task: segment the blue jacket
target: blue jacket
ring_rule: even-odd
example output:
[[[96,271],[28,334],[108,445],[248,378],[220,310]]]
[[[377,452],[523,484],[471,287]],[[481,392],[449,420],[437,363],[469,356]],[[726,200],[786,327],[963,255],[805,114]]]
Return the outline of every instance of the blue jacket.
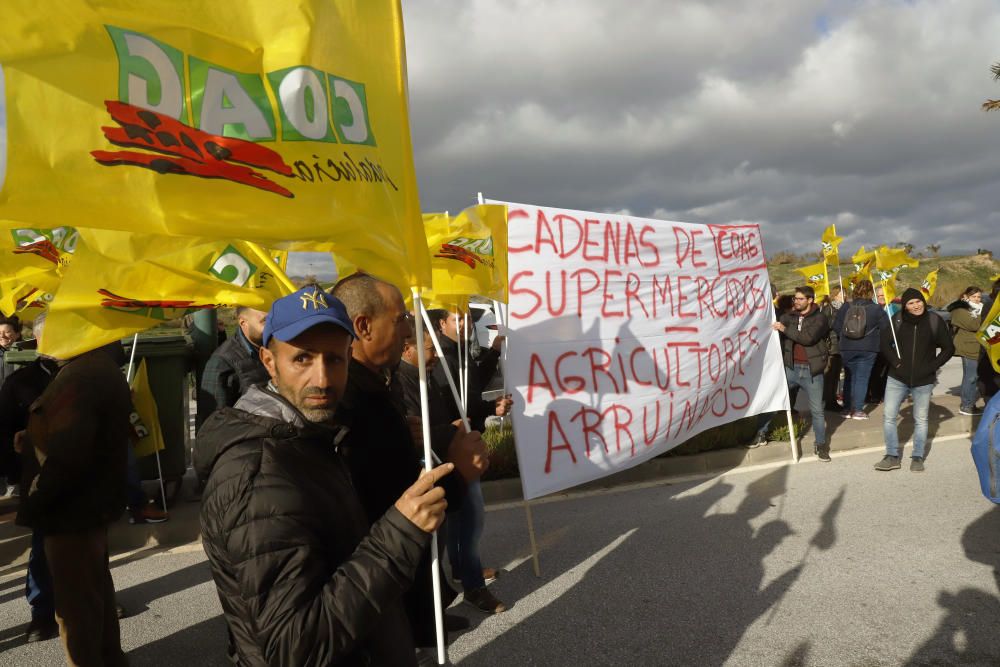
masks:
[[[888,317],[884,309],[874,302],[866,300],[859,304],[865,307],[866,321],[865,337],[858,339],[847,338],[843,332],[847,314],[851,306],[856,304],[852,302],[846,304],[840,308],[834,321],[833,328],[839,337],[841,353],[860,352],[878,352],[880,347],[880,334],[883,329],[888,329],[889,325]]]

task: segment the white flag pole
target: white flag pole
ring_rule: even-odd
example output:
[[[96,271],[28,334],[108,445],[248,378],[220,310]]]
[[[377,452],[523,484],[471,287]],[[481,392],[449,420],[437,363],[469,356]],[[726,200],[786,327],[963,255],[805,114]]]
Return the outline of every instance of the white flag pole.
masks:
[[[424,469],[429,472],[433,466],[430,427],[426,360],[424,352],[424,319],[418,316],[415,321],[420,393],[422,429],[424,454]],[[443,611],[441,604],[441,579],[438,546],[438,534],[436,530],[432,535],[431,550],[431,565],[438,664],[443,665],[447,663],[447,656],[444,638]],[[418,288],[412,288],[414,305],[421,314],[425,313]]]
[[[127,384],[131,385],[134,369],[134,361],[136,353],[138,335],[138,332],[134,334],[126,376]]]

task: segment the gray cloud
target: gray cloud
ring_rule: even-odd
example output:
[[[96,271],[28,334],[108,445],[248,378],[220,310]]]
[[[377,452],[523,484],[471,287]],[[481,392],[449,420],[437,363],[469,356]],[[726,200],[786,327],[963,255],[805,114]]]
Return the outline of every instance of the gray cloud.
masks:
[[[1000,229],[994,211],[1000,211],[1000,117],[979,111],[983,99],[1000,96],[1000,85],[990,79],[989,67],[1000,55],[992,46],[1000,25],[1000,14],[993,0],[829,2],[590,2],[419,1],[404,3],[415,158],[424,210],[456,210],[472,202],[478,190],[496,199],[700,222],[761,222],[768,249],[814,250],[822,228],[834,221],[852,253],[855,245],[908,241],[919,247],[935,242],[954,250],[988,246]]]

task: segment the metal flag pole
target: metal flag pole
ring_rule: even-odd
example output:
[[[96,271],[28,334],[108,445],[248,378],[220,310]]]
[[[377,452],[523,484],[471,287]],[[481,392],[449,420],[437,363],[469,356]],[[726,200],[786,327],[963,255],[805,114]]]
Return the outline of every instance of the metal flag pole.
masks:
[[[133,374],[135,367],[134,361],[136,352],[138,337],[138,332],[134,334],[126,376],[127,383],[130,387],[133,379]],[[158,449],[154,449],[154,454],[157,462],[158,478],[161,494],[161,498],[163,510],[166,511],[167,507],[160,455]]]
[[[425,471],[430,471],[433,466],[432,458],[426,361],[424,350],[424,318],[418,317],[415,322],[420,392],[421,413]],[[431,551],[431,566],[437,652],[439,665],[447,664],[447,656],[444,638],[443,610],[441,604],[441,575],[438,545],[438,530],[432,534]],[[412,288],[413,300],[417,309],[423,314],[424,310],[418,288]]]

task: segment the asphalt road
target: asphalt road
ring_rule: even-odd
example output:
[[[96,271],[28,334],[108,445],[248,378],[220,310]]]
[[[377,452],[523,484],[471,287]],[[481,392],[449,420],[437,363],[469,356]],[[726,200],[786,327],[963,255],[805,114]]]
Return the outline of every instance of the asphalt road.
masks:
[[[1000,560],[1000,512],[981,498],[964,440],[937,443],[929,456],[927,473],[876,473],[870,468],[881,454],[865,450],[839,455],[828,465],[807,458],[797,465],[738,470],[710,479],[626,489],[534,505],[534,519],[541,548],[541,579],[532,574],[523,509],[519,506],[489,511],[483,549],[489,563],[505,565],[507,571],[492,587],[513,608],[507,613],[489,618],[460,603],[453,611],[473,619],[474,629],[452,639],[451,659],[459,664],[857,665],[995,665],[1000,663],[1000,603],[996,573]],[[118,560],[113,570],[120,601],[135,614],[122,622],[123,643],[133,665],[224,665],[225,632],[213,586],[200,547],[193,545],[169,552]],[[20,577],[8,577],[0,587],[0,665],[51,665],[61,661],[58,640],[24,646],[19,635],[27,618]]]

